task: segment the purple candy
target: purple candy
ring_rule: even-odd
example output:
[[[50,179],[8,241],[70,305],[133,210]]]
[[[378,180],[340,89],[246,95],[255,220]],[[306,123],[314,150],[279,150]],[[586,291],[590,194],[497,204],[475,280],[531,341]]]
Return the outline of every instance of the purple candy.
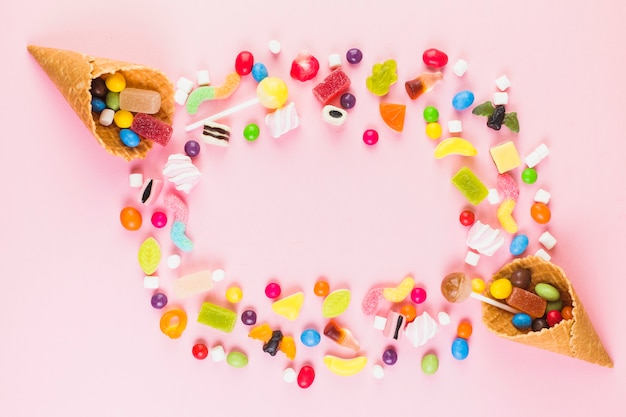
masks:
[[[356,48],[352,48],[347,51],[346,56],[347,61],[351,64],[357,64],[362,61],[363,55],[360,49]]]
[[[151,304],[153,308],[157,309],[161,309],[165,307],[167,305],[168,301],[167,297],[164,293],[156,292],[151,298]]]
[[[257,317],[256,313],[252,310],[246,310],[242,313],[241,317],[242,323],[246,325],[252,325],[256,324],[257,318]]]
[[[200,145],[197,141],[193,140],[190,140],[185,143],[184,150],[187,155],[192,158],[198,155],[200,151]]]
[[[385,364],[390,365],[394,365],[397,361],[397,353],[394,348],[390,347],[383,352],[382,359]]]
[[[346,109],[350,109],[354,107],[356,103],[356,98],[353,94],[349,93],[344,93],[340,98],[340,104],[342,108]]]

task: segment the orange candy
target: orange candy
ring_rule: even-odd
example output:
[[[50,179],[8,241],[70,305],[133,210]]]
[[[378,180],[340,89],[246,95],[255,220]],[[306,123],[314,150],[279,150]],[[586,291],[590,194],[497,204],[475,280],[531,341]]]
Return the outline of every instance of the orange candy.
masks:
[[[133,231],[137,230],[141,227],[142,221],[142,217],[139,211],[132,207],[124,207],[120,213],[120,220],[123,227],[128,230]]]
[[[541,224],[545,224],[549,222],[551,218],[551,212],[547,205],[543,203],[535,202],[531,207],[531,216],[537,223]]]
[[[416,318],[417,314],[416,307],[412,304],[406,304],[401,307],[400,312],[401,315],[404,316],[407,322],[411,322]]]
[[[465,321],[463,321],[458,325],[457,332],[457,336],[464,339],[468,339],[471,335],[473,330],[472,326],[469,322]]]
[[[561,315],[563,319],[564,320],[568,320],[573,318],[573,311],[572,313],[573,308],[570,306],[566,306],[561,309]]]
[[[391,129],[398,132],[402,132],[404,125],[406,105],[402,104],[384,103],[380,103],[379,108],[380,113],[383,120]]]
[[[329,286],[328,282],[324,280],[319,280],[315,283],[314,288],[314,294],[320,297],[325,297],[329,292],[330,287]]]
[[[295,342],[293,338],[289,336],[284,336],[280,343],[279,348],[280,351],[284,353],[287,357],[288,359],[293,360],[295,359],[296,353],[296,346]]]

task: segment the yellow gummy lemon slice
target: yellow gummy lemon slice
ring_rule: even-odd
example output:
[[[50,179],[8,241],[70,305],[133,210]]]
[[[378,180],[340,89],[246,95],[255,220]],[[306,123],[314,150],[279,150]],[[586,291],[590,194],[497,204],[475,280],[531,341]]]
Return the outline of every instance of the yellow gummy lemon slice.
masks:
[[[410,293],[414,287],[415,283],[414,279],[411,277],[406,277],[401,281],[399,285],[394,288],[387,288],[383,289],[383,297],[387,300],[393,302],[400,302],[404,300]]]
[[[367,356],[360,356],[350,359],[346,359],[331,355],[326,355],[323,359],[324,363],[330,371],[338,375],[343,376],[349,376],[354,375],[363,370],[367,363]]]
[[[302,292],[298,292],[274,302],[272,305],[272,309],[275,313],[288,319],[289,320],[294,321],[298,318],[299,314],[304,302],[304,295]]]
[[[157,269],[160,262],[161,256],[160,246],[157,241],[153,237],[149,237],[142,243],[139,249],[138,254],[138,258],[139,264],[143,272],[147,275],[152,275]]]
[[[336,317],[342,314],[348,307],[350,302],[351,296],[351,292],[346,289],[340,289],[334,291],[327,295],[323,302],[322,307],[322,313],[323,317],[327,318],[331,318]]]

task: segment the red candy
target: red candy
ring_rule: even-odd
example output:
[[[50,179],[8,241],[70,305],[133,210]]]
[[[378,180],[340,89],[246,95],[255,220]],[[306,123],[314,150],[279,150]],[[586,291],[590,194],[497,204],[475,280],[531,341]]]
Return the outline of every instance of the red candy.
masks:
[[[323,104],[327,104],[336,97],[348,89],[350,85],[350,79],[341,69],[337,69],[330,74],[319,84],[313,88],[313,93],[318,100]]]
[[[431,48],[426,50],[423,54],[423,60],[425,64],[429,67],[436,68],[442,68],[447,64],[448,60],[448,56],[443,52],[435,48]]]
[[[459,218],[460,223],[465,226],[470,226],[474,223],[475,219],[475,216],[473,212],[469,210],[463,210],[460,215]]]
[[[292,63],[291,69],[290,73],[291,77],[302,82],[309,80],[313,78],[317,75],[320,66],[318,60],[312,55],[307,51],[301,51],[296,57]]]
[[[171,138],[174,129],[169,124],[165,123],[153,116],[142,113],[137,113],[134,118],[130,129],[139,135],[163,146],[166,146]]]
[[[562,321],[562,316],[559,310],[552,310],[548,312],[546,316],[546,320],[549,326],[552,327]]]
[[[241,51],[237,56],[235,62],[235,71],[241,76],[247,75],[251,73],[254,62],[254,58],[251,52],[247,51]]]
[[[198,343],[194,345],[192,349],[192,353],[193,355],[196,359],[201,360],[205,359],[208,355],[208,350],[207,346],[201,343]]]
[[[311,366],[305,365],[300,370],[297,376],[297,382],[300,387],[304,389],[311,386],[315,378],[315,371]]]

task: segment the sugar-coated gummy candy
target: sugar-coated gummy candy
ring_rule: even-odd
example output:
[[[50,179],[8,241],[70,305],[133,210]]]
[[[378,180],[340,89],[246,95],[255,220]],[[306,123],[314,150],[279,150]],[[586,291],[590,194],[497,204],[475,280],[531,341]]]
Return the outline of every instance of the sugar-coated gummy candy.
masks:
[[[123,227],[128,230],[133,231],[137,230],[141,227],[142,221],[142,217],[139,211],[133,207],[124,207],[120,213],[120,220]]]
[[[249,123],[251,124],[247,124],[244,128],[243,135],[246,140],[250,141],[254,141],[258,138],[260,133],[260,129],[258,125],[254,123]]]
[[[305,389],[310,387],[313,383],[315,379],[315,372],[314,368],[308,365],[304,365],[298,373],[297,378],[297,382],[299,387]]]
[[[475,215],[472,210],[468,210],[466,209],[461,212],[459,216],[459,220],[462,225],[466,226],[470,226],[474,223],[475,219]]]
[[[519,287],[513,287],[510,295],[505,300],[508,305],[520,311],[528,314],[534,318],[542,317],[545,313],[547,303],[544,299],[533,293],[525,290]]]
[[[451,346],[451,352],[453,357],[458,360],[463,360],[467,358],[469,354],[469,346],[467,340],[463,338],[458,337],[454,339],[454,340]]]
[[[235,60],[235,70],[240,76],[244,76],[250,74],[252,70],[254,62],[254,57],[252,53],[248,51],[241,51],[237,56]]]
[[[411,291],[410,295],[411,301],[412,301],[416,304],[420,304],[426,301],[427,295],[426,290],[420,287],[416,287]]]
[[[257,319],[257,315],[255,311],[249,309],[244,311],[241,315],[241,320],[244,325],[252,325],[256,324]]]
[[[292,62],[290,73],[290,75],[292,78],[302,82],[308,81],[316,76],[318,72],[320,67],[319,62],[310,52],[306,51],[300,51],[296,57]]]
[[[236,323],[237,316],[235,312],[225,308],[209,302],[204,302],[201,307],[197,320],[200,323],[228,333],[232,332]]]
[[[251,71],[252,77],[253,77],[255,81],[260,82],[261,81],[268,76],[268,70],[266,66],[262,63],[254,63],[254,64]]]
[[[339,68],[333,71],[320,83],[314,87],[312,91],[314,95],[318,100],[320,102],[325,105],[344,92],[350,87],[351,81],[345,72]]]
[[[349,109],[353,108],[356,104],[356,98],[353,94],[349,93],[345,93],[341,95],[340,99],[340,103],[341,107],[345,109]]]
[[[363,142],[368,145],[374,145],[378,142],[379,138],[379,135],[377,131],[372,129],[367,129],[363,134]]]
[[[398,357],[396,350],[392,347],[389,347],[383,352],[382,357],[383,362],[387,365],[392,365],[396,364]]]
[[[527,184],[532,184],[536,182],[537,178],[537,173],[535,169],[533,168],[525,168],[522,172],[521,177],[523,182]]]
[[[231,367],[236,368],[242,368],[248,365],[248,356],[242,352],[237,351],[233,351],[228,353],[226,357],[226,361]]]
[[[550,328],[561,322],[563,319],[559,310],[550,310],[546,315],[546,320]]]
[[[122,130],[121,128],[119,133],[121,142],[126,146],[132,148],[138,146],[140,143],[140,137],[136,133],[131,130],[127,128],[123,128]]]
[[[237,286],[231,286],[226,289],[225,297],[229,302],[234,304],[238,303],[242,300],[243,296],[243,292],[241,288]]]
[[[152,307],[156,309],[160,309],[164,308],[167,304],[168,300],[167,296],[164,293],[158,292],[154,294],[153,294],[151,298],[151,303]]]
[[[92,80],[91,85],[90,92],[93,97],[103,98],[105,97],[108,90],[106,86],[106,84],[103,78],[99,77]]]
[[[529,244],[528,236],[524,234],[520,234],[513,237],[510,244],[509,249],[510,253],[515,256],[520,255],[526,250]]]
[[[438,369],[439,365],[439,361],[437,356],[432,353],[424,355],[421,361],[421,368],[423,373],[427,375],[432,375],[436,373]]]
[[[192,354],[195,358],[199,360],[203,360],[207,357],[209,352],[207,346],[203,343],[196,343],[192,348]]]
[[[189,140],[185,143],[184,148],[185,154],[192,158],[196,157],[200,152],[200,145],[197,141],[193,140]]]
[[[172,126],[160,120],[153,116],[142,113],[137,113],[133,119],[130,128],[137,134],[163,146],[168,144],[173,132]]]
[[[316,346],[320,343],[321,339],[321,335],[318,331],[314,329],[308,328],[302,332],[300,337],[301,341],[304,345],[308,347],[312,347]]]
[[[434,140],[440,138],[442,134],[442,129],[441,125],[437,122],[428,122],[425,128],[425,132],[427,137]]]
[[[265,294],[268,298],[273,299],[275,299],[279,297],[281,293],[281,287],[278,283],[274,282],[271,282],[266,285],[265,290]]]
[[[396,71],[397,65],[396,60],[390,59],[380,63],[373,64],[371,75],[366,78],[366,88],[373,94],[380,96],[387,95],[391,87],[398,79]]]
[[[530,213],[533,220],[540,224],[545,224],[549,222],[551,218],[551,212],[546,204],[542,203],[535,202],[531,207]]]
[[[454,186],[465,196],[468,201],[474,205],[477,205],[485,199],[489,193],[487,188],[468,167],[462,167],[452,178],[451,180]]]
[[[329,292],[330,288],[329,284],[326,280],[320,279],[314,284],[314,294],[317,296],[321,297],[325,297]]]
[[[471,91],[467,90],[463,90],[455,94],[452,100],[452,104],[455,109],[460,111],[466,109],[472,105],[474,101],[474,95]]]
[[[511,273],[510,280],[513,286],[521,288],[526,290],[530,287],[531,281],[531,273],[529,269],[523,268],[518,268]]]
[[[532,319],[528,314],[524,313],[517,313],[519,314],[515,314],[512,318],[511,321],[514,327],[521,330],[529,329],[532,325]]]
[[[118,92],[122,91],[126,86],[126,80],[123,74],[117,72],[112,74],[111,74],[106,77],[105,82],[106,86],[109,91]]]
[[[356,48],[350,48],[346,53],[346,60],[351,64],[356,64],[360,63],[363,57],[362,51],[360,49]]]
[[[510,280],[506,278],[500,278],[493,281],[491,285],[489,290],[491,295],[495,298],[499,300],[506,299],[511,294],[513,287]]]
[[[561,298],[559,290],[555,287],[550,284],[546,283],[539,283],[535,285],[534,290],[536,294],[547,301],[556,301]]]
[[[457,327],[457,336],[461,338],[468,339],[471,335],[473,331],[473,328],[470,322],[466,321],[461,321]]]
[[[424,120],[428,123],[437,122],[439,117],[439,113],[437,109],[433,106],[428,106],[424,108],[423,113]]]
[[[443,68],[448,62],[448,56],[446,53],[435,48],[431,48],[426,50],[425,50],[422,56],[424,62],[426,66],[434,68]]]
[[[107,107],[105,101],[100,98],[94,97],[91,101],[92,111],[99,113]]]

